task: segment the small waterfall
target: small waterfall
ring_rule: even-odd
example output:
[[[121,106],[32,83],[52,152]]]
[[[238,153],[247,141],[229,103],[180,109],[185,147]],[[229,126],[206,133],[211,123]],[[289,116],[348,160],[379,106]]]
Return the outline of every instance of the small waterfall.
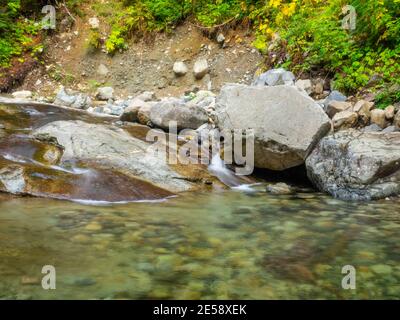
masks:
[[[216,153],[212,158],[211,164],[209,165],[208,169],[210,173],[218,178],[221,182],[230,187],[235,188],[239,187],[243,185],[243,180],[237,176],[236,176],[234,172],[227,168],[224,162],[218,153]]]

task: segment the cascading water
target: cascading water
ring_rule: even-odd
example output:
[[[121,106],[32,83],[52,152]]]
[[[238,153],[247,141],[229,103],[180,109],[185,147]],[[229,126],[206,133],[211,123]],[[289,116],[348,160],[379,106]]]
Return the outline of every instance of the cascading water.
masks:
[[[220,156],[217,152],[212,158],[211,163],[208,168],[209,172],[216,177],[223,183],[228,186],[232,188],[243,189],[249,189],[249,185],[245,183],[244,179],[238,176],[232,171],[228,169],[224,162]]]

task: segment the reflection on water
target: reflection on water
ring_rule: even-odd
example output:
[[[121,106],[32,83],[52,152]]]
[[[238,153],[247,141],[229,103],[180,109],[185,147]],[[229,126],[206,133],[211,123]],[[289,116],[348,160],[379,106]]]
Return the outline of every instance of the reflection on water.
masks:
[[[227,191],[213,194],[188,194],[160,203],[135,203],[102,207],[88,206],[62,201],[0,196],[0,298],[23,299],[145,299],[152,298],[171,299],[237,299],[320,298],[324,299],[361,298],[400,298],[400,203],[392,201],[369,203],[345,203],[319,194],[299,194],[295,196],[271,196],[264,193],[247,193]],[[55,265],[57,273],[57,290],[47,292],[41,288],[41,270],[44,265]],[[341,289],[342,267],[351,264],[357,269],[357,291],[348,291]]]

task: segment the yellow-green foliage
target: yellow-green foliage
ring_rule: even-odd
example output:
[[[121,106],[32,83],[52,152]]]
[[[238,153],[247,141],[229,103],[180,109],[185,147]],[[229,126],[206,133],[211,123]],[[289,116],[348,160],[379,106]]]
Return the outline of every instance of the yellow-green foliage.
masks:
[[[252,15],[258,27],[255,45],[265,53],[273,34],[277,32],[283,40],[280,48],[287,53],[285,60],[280,62],[284,66],[289,67],[295,71],[302,72],[317,69],[333,76],[336,88],[351,92],[358,90],[368,84],[372,76],[382,79],[377,86],[385,86],[389,83],[400,82],[399,76],[400,72],[400,0],[302,0],[269,0],[266,5],[255,10]],[[357,16],[356,29],[352,31],[342,29],[342,21],[344,17],[341,9],[346,5],[352,5],[356,10]],[[400,95],[394,93],[393,97]]]
[[[32,37],[38,32],[38,27],[28,20],[24,19],[20,16],[21,5],[20,0],[0,0],[0,67],[5,67],[9,66],[11,58],[20,55],[25,51],[29,49],[34,49],[32,42]]]

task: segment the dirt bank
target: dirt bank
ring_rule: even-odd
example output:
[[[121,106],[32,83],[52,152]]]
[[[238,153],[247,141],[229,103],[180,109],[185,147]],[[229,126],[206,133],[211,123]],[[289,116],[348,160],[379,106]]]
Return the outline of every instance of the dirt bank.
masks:
[[[88,41],[90,30],[88,20],[96,14],[87,6],[84,18],[77,17],[74,25],[48,39],[46,43],[46,53],[43,64],[29,73],[19,88],[34,91],[43,96],[52,95],[57,87],[62,84],[72,88],[88,91],[94,90],[97,86],[106,84],[114,87],[118,96],[133,96],[145,90],[155,91],[159,96],[179,95],[195,87],[206,89],[218,90],[226,82],[249,83],[262,60],[261,56],[252,46],[253,37],[247,28],[237,28],[225,33],[226,43],[224,49],[213,39],[206,37],[202,31],[188,22],[178,27],[172,32],[168,34],[156,34],[152,39],[130,40],[129,49],[111,56],[103,50],[92,52],[88,47]],[[191,72],[196,59],[206,57],[210,65],[210,73],[201,80],[197,81]],[[189,72],[186,76],[178,78],[174,75],[172,68],[175,61],[184,61],[189,68]],[[109,32],[107,23],[100,18],[100,31],[104,36]]]

